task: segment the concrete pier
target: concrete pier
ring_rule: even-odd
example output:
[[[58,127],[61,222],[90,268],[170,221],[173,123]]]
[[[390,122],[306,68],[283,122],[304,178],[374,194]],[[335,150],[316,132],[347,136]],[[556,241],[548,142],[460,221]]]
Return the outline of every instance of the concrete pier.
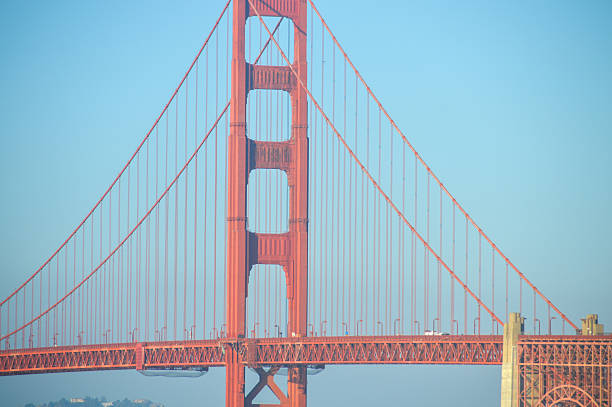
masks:
[[[503,343],[502,381],[501,390],[501,407],[518,407],[518,400],[519,388],[517,354],[517,346],[519,335],[524,334],[524,320],[519,313],[510,313],[508,321],[504,326]]]

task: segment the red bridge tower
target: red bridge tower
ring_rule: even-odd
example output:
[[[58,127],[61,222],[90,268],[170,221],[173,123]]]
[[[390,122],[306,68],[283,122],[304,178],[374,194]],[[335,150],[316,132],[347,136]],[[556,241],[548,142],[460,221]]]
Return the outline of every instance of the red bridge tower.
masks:
[[[307,83],[307,8],[304,0],[233,0],[233,38],[230,133],[228,143],[227,264],[227,328],[228,340],[237,342],[246,335],[246,300],[250,272],[255,264],[281,265],[285,272],[288,302],[288,336],[307,336],[308,226],[308,147],[307,124],[308,119],[307,96],[288,67],[253,65],[247,63],[245,56],[245,28],[247,17],[257,17],[255,10],[262,16],[290,18],[294,25],[294,57],[293,66],[303,83]],[[253,233],[247,230],[247,185],[251,170],[264,168],[286,171],[289,188],[289,232],[280,234]],[[276,370],[265,371],[259,368],[260,382],[250,393],[245,395],[245,366],[240,362],[236,347],[228,346],[226,354],[226,407],[250,406],[255,396],[267,385],[278,397],[282,406],[306,407],[306,367],[289,368],[288,395],[284,395],[272,380]],[[292,126],[289,140],[282,142],[257,141],[249,137],[246,115],[249,92],[258,89],[285,91],[290,93],[292,112]]]

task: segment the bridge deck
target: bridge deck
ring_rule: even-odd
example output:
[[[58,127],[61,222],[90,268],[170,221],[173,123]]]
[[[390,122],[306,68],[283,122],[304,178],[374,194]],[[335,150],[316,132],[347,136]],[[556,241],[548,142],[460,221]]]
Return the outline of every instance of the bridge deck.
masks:
[[[8,350],[0,351],[0,375],[9,375],[98,370],[141,369],[186,369],[224,366],[226,347],[233,347],[238,350],[242,363],[249,366],[294,365],[391,364],[450,364],[473,365],[501,365],[503,336],[479,336],[447,335],[443,336],[358,336],[248,339],[236,341],[222,338],[217,340],[111,344]],[[573,336],[521,336],[519,342],[520,364],[531,365],[597,366],[612,367],[612,336],[589,337]]]

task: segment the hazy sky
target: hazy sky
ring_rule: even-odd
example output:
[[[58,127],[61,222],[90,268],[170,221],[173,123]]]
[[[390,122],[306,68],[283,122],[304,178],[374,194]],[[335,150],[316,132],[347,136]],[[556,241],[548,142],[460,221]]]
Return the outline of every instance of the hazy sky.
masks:
[[[612,239],[612,158],[612,3],[608,1],[575,2],[571,1],[397,1],[378,2],[337,0],[317,2],[321,11],[359,69],[404,132],[448,188],[509,257],[574,322],[589,313],[598,313],[608,332],[612,330]],[[196,2],[120,1],[3,1],[0,6],[0,114],[2,145],[0,152],[2,195],[0,203],[0,297],[4,298],[52,252],[81,218],[128,158],[170,95],[223,6],[222,0]],[[500,369],[496,367],[333,367],[309,381],[310,406],[344,405],[363,406],[412,399],[424,406],[453,403],[462,406],[498,404]],[[222,405],[224,371],[219,369],[199,379],[150,379],[133,372],[69,374],[0,378],[0,397],[8,407],[79,395],[105,395],[109,398],[151,398],[169,406]]]

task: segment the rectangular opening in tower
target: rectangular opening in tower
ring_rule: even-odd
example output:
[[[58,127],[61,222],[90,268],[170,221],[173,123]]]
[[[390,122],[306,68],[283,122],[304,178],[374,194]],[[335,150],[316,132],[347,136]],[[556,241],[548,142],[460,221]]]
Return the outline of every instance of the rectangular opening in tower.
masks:
[[[283,267],[279,265],[271,265],[257,264],[252,267],[248,284],[246,311],[247,315],[247,333],[248,337],[287,337],[287,319],[288,305],[287,300],[286,277]]]
[[[288,225],[289,215],[289,191],[287,175],[284,171],[272,169],[258,169],[252,171],[249,176],[247,190],[247,219],[248,231],[256,233],[286,233],[289,229]]]
[[[282,66],[286,66],[286,62],[282,56],[276,44],[271,40],[269,35],[265,28],[255,13],[247,19],[245,30],[245,53],[246,61],[251,64]],[[264,22],[270,31],[274,34],[274,38],[289,61],[293,61],[294,49],[294,25],[291,19],[286,17],[263,17]]]
[[[291,123],[292,117],[290,96],[288,92],[276,90],[264,90],[258,89],[250,92],[248,96],[247,105],[247,136],[251,139],[259,141],[285,141],[290,139],[291,133]]]

